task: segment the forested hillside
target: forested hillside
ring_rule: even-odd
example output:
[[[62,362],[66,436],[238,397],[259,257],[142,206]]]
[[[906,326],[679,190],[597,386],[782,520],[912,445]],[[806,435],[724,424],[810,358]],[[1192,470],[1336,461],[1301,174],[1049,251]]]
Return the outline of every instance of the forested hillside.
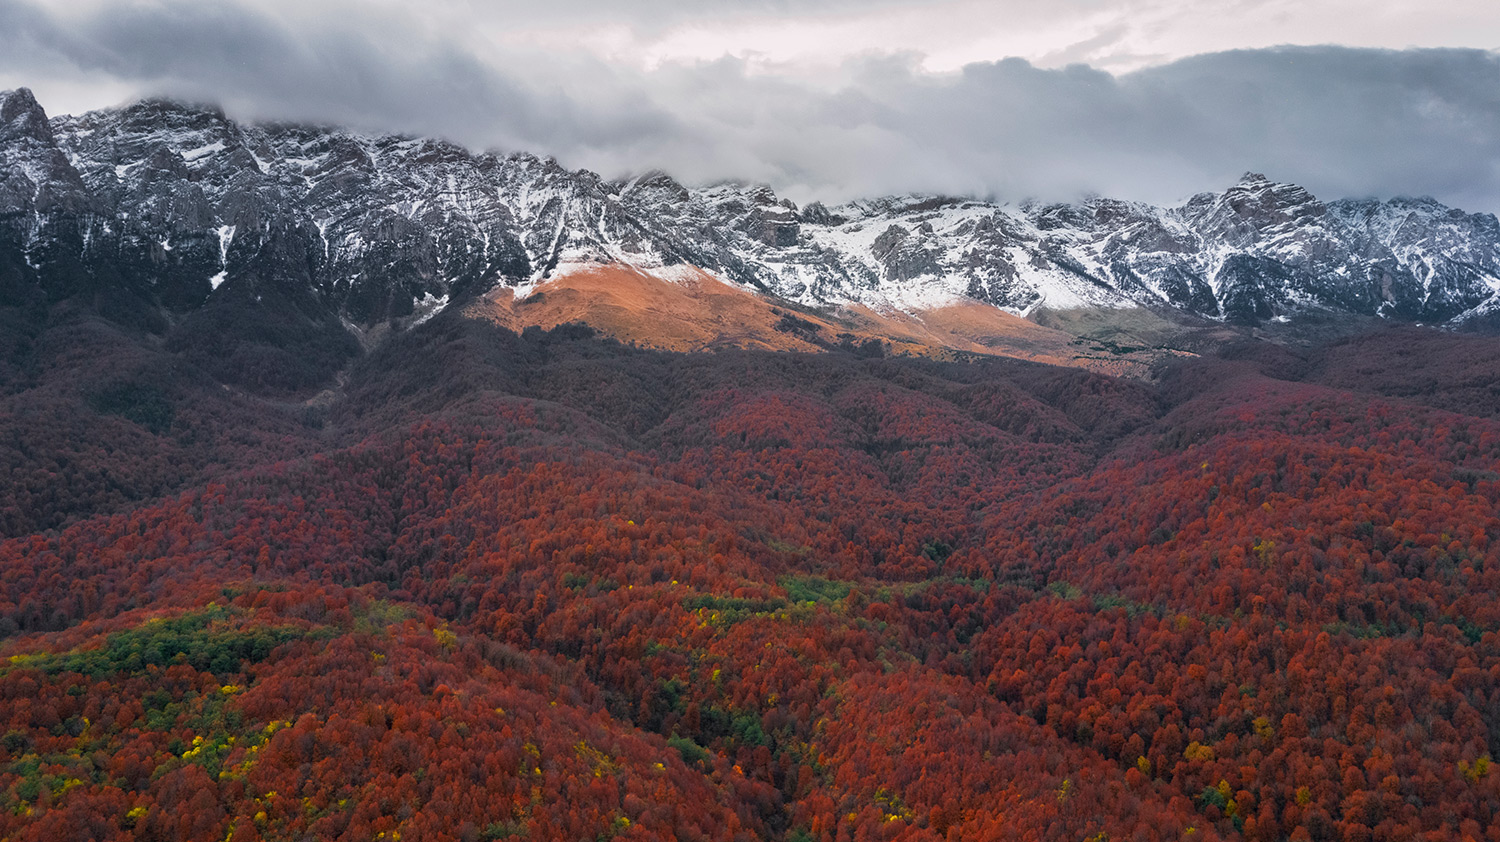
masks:
[[[1007,359],[943,362],[843,352],[675,354],[629,348],[575,325],[518,334],[447,311],[357,361],[341,391],[310,403],[234,391],[148,341],[81,313],[53,313],[5,340],[0,423],[0,837],[18,840],[466,840],[527,839],[922,840],[1500,840],[1500,542],[1500,341],[1403,328],[1314,349],[1246,341],[1215,356],[1184,358],[1149,383]],[[1418,379],[1407,374],[1413,347],[1429,362]]]

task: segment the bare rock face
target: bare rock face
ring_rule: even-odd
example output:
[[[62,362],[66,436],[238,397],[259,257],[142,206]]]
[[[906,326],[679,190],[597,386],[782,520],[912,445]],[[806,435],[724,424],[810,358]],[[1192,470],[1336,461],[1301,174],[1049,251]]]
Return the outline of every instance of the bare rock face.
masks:
[[[239,124],[216,109],[155,100],[79,116],[49,119],[29,91],[0,92],[0,303],[85,296],[168,316],[182,334],[211,313],[214,330],[272,330],[273,318],[244,315],[255,306],[291,319],[297,330],[338,334],[406,320],[501,286],[528,288],[573,265],[617,263],[649,268],[691,263],[743,287],[810,305],[857,302],[912,311],[970,298],[1020,314],[1041,306],[1143,306],[1215,320],[1250,323],[1320,311],[1455,325],[1491,323],[1500,311],[1500,226],[1490,214],[1467,214],[1427,199],[1321,201],[1301,188],[1251,173],[1223,192],[1202,194],[1173,209],[1103,198],[1072,204],[1014,206],[937,196],[886,197],[831,208],[815,202],[802,209],[762,185],[728,183],[688,188],[660,171],[617,183],[528,154],[475,153],[439,140],[365,136],[327,127]]]

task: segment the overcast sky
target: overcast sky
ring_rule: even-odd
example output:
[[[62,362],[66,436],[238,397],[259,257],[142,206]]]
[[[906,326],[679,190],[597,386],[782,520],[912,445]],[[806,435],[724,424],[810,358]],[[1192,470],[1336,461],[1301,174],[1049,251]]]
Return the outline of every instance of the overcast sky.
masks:
[[[219,103],[235,117],[305,120],[447,137],[475,148],[525,149],[612,176],[659,167],[690,183],[733,177],[767,182],[799,202],[906,192],[1068,199],[1087,192],[1165,203],[1229,184],[1247,169],[1303,184],[1322,197],[1428,195],[1471,210],[1500,211],[1500,7],[1492,0],[1026,0],[695,0],[501,2],[472,0],[0,0],[0,89],[30,86],[51,114],[73,113],[155,94]]]

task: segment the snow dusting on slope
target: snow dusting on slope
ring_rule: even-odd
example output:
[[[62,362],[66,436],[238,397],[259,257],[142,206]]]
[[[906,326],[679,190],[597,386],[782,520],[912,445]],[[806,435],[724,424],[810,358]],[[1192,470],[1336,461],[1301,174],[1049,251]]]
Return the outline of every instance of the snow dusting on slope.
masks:
[[[152,101],[51,121],[52,135],[0,150],[0,161],[27,179],[30,190],[14,199],[28,248],[48,236],[43,204],[86,208],[85,247],[101,253],[153,249],[171,256],[159,270],[214,289],[255,262],[281,261],[256,277],[300,278],[354,323],[369,324],[506,285],[523,298],[553,278],[605,264],[624,264],[674,282],[690,284],[700,270],[729,284],[811,306],[865,305],[879,311],[913,313],[975,300],[1023,316],[1044,308],[1145,306],[1213,319],[1258,322],[1314,308],[1451,324],[1493,311],[1500,296],[1500,224],[1488,214],[1465,214],[1427,199],[1320,201],[1301,188],[1249,173],[1237,184],[1170,209],[1100,198],[1074,204],[1016,206],[961,198],[909,195],[799,208],[764,185],[729,182],[690,188],[657,171],[614,183],[530,154],[475,154],[446,142],[300,126],[239,124],[212,110]],[[160,259],[142,253],[141,266]]]

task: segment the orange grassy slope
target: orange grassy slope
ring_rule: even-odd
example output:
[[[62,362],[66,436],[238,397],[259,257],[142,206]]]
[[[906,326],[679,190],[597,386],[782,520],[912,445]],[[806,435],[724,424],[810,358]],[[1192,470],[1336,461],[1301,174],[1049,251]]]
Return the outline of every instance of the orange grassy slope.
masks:
[[[618,264],[590,266],[556,276],[519,300],[509,288],[498,288],[468,308],[469,316],[490,320],[517,331],[532,326],[551,328],[568,322],[583,322],[622,342],[674,351],[695,351],[728,348],[810,351],[874,339],[888,343],[894,353],[948,357],[954,353],[996,355],[1093,369],[1116,375],[1143,375],[1155,357],[1149,354],[1107,359],[1088,353],[1070,333],[1040,325],[979,302],[965,302],[912,314],[899,311],[881,312],[861,305],[818,312],[770,299],[723,282],[708,273],[686,265],[653,272]]]

